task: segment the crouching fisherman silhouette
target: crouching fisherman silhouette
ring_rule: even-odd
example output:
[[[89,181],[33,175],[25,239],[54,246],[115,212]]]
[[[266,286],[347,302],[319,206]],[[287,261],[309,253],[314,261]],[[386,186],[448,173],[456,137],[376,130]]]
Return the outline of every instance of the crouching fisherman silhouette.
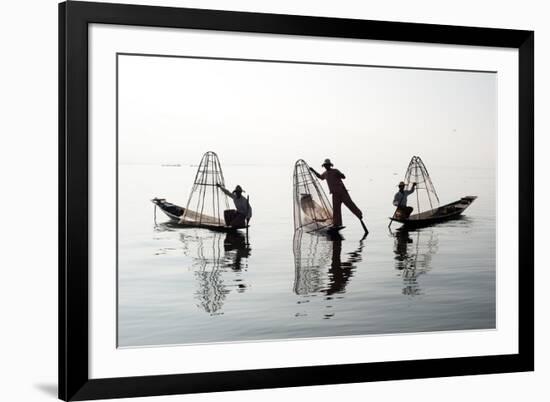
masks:
[[[342,180],[347,177],[337,169],[334,169],[330,159],[326,159],[322,165],[326,169],[321,175],[310,166],[310,170],[321,180],[326,180],[331,194],[332,194],[333,212],[333,228],[340,228],[342,225],[342,218],[341,207],[342,203],[359,219],[366,234],[368,234],[368,231],[363,221],[363,213],[352,200]]]
[[[398,185],[399,190],[394,197],[393,204],[396,208],[395,216],[396,218],[407,219],[411,214],[413,210],[413,207],[407,206],[407,199],[410,194],[414,193],[417,183],[412,183],[412,186],[410,190],[405,190],[405,184],[402,180]]]
[[[242,193],[244,192],[240,185],[237,185],[232,192],[223,187],[220,183],[216,185],[229,197],[233,200],[236,210],[228,210],[224,211],[224,218],[227,225],[236,228],[242,228],[246,227],[248,222],[251,218],[252,214],[252,209],[247,198],[243,197]]]

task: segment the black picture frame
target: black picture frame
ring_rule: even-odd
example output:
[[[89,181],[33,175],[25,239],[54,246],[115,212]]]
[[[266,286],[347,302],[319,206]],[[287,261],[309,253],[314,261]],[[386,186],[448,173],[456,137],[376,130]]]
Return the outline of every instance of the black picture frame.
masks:
[[[528,371],[534,370],[534,32],[530,31],[330,18],[192,9],[70,1],[59,4],[59,398],[66,400],[79,400],[191,393],[344,383]],[[517,354],[321,366],[98,379],[89,379],[88,306],[89,266],[88,223],[88,25],[92,23],[264,33],[378,40],[516,48],[519,53],[519,95],[518,100],[519,122],[519,257],[518,261],[519,289],[519,342]]]

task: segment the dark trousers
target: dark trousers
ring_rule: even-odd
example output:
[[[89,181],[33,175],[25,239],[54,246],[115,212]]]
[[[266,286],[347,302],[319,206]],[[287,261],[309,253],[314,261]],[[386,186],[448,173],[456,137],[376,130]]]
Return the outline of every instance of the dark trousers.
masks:
[[[246,217],[245,215],[238,212],[237,212],[230,224],[231,227],[239,228],[247,226],[246,225]]]
[[[341,207],[342,203],[356,216],[360,219],[362,219],[363,215],[361,211],[352,200],[347,191],[343,190],[332,194],[333,210],[333,226],[342,226],[342,218]]]
[[[246,215],[242,214],[235,210],[230,209],[232,210],[225,210],[224,213],[224,217],[226,225],[226,226],[230,226],[236,228],[241,228],[246,226]]]
[[[396,217],[401,218],[408,218],[411,214],[413,210],[413,207],[407,206],[401,206],[397,208],[396,213]]]

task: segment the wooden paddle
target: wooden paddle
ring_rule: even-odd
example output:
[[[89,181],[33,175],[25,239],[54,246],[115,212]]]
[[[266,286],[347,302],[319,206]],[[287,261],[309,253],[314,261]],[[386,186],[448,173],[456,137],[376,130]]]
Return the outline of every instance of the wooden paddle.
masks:
[[[393,219],[394,219],[397,212],[399,208],[399,206],[397,207],[396,208],[392,217],[390,220],[390,224],[389,222],[388,227],[389,229],[392,223],[393,223]]]
[[[363,220],[364,219],[360,219],[360,222],[364,230],[366,236],[369,232]]]

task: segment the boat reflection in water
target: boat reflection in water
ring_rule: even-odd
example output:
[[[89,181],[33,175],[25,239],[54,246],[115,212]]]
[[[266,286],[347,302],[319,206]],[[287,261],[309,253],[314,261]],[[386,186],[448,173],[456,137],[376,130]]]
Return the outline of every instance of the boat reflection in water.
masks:
[[[342,258],[342,245],[343,237],[339,235],[318,235],[306,233],[298,229],[294,234],[293,245],[295,268],[294,292],[298,295],[305,297],[324,296],[326,301],[335,298],[342,298],[341,294],[346,293],[346,287],[353,276],[358,263],[362,260],[362,253],[365,242],[361,239],[358,246],[354,251],[347,253]],[[324,318],[329,318],[335,313],[325,314]],[[333,305],[327,305],[330,309]],[[301,300],[298,304],[305,302]]]
[[[403,229],[398,230],[392,233],[394,240],[395,268],[400,271],[400,275],[403,279],[404,286],[402,291],[403,295],[412,296],[422,295],[422,290],[418,282],[418,277],[428,272],[431,268],[431,262],[432,256],[438,251],[438,241],[436,233],[432,228],[428,228],[414,231]]]
[[[246,292],[247,287],[242,274],[248,270],[248,259],[251,254],[251,249],[244,236],[240,231],[230,232],[221,232],[199,229],[179,229],[184,255],[192,259],[191,268],[196,279],[197,287],[195,298],[198,302],[197,306],[211,315],[223,314],[222,308],[226,300],[227,295],[233,291],[240,293]],[[159,224],[166,230],[174,230],[171,224]]]

